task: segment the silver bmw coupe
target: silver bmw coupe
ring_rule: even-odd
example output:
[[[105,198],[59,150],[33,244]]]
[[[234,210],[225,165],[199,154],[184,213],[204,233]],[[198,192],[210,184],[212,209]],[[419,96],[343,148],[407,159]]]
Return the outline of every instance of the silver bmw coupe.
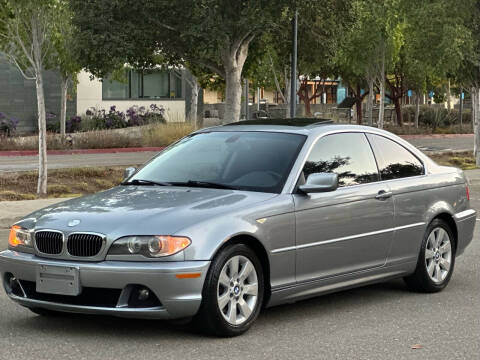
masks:
[[[63,312],[98,314],[154,319],[192,318],[204,331],[221,336],[234,336],[245,332],[257,318],[261,308],[292,302],[330,292],[402,277],[408,288],[420,292],[437,292],[446,287],[452,275],[456,256],[461,255],[472,240],[477,212],[470,207],[468,185],[462,170],[438,165],[404,140],[387,132],[367,127],[285,120],[274,122],[249,121],[200,130],[171,145],[139,169],[127,168],[125,182],[112,189],[61,203],[33,213],[12,226],[7,250],[0,253],[0,271],[6,293],[12,300],[41,315]]]

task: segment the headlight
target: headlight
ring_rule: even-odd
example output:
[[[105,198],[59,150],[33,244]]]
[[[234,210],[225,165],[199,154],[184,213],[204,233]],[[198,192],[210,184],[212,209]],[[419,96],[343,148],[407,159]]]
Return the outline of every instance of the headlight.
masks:
[[[15,225],[11,227],[9,236],[8,243],[10,247],[16,247],[20,245],[22,246],[31,247],[32,245],[32,239],[31,235],[29,231],[17,225]]]
[[[122,255],[137,254],[149,257],[161,257],[173,255],[185,249],[191,244],[191,240],[187,237],[165,236],[131,236],[117,239],[111,246],[108,255]]]

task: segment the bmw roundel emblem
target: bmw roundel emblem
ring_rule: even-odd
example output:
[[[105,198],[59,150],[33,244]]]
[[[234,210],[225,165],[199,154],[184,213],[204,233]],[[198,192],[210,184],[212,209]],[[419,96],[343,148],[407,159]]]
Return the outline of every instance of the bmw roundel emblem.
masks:
[[[72,219],[74,220],[71,220],[68,222],[68,226],[71,227],[73,227],[79,224],[80,224],[81,221],[77,219]]]

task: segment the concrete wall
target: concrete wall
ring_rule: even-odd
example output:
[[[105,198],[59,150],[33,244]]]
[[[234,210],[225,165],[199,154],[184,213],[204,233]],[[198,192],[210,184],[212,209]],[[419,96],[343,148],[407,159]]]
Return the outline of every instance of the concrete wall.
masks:
[[[23,134],[33,132],[38,128],[37,123],[37,103],[35,85],[34,80],[25,80],[17,68],[6,60],[3,54],[0,53],[0,112],[4,113],[8,116],[19,120],[19,124],[17,128],[17,133]],[[60,113],[61,91],[60,86],[61,82],[60,77],[56,72],[50,71],[43,72],[44,80],[44,87],[46,106],[46,111],[57,115]],[[67,106],[67,118],[75,115],[75,94],[70,90]]]
[[[77,115],[84,115],[88,108],[104,109],[108,110],[111,106],[115,105],[118,111],[125,111],[130,107],[135,105],[148,107],[152,104],[165,107],[168,120],[176,122],[181,121],[185,121],[185,99],[167,99],[157,100],[147,99],[111,100],[102,100],[102,82],[98,79],[90,80],[90,73],[82,71],[79,75],[78,79],[77,94],[77,102],[76,111]]]

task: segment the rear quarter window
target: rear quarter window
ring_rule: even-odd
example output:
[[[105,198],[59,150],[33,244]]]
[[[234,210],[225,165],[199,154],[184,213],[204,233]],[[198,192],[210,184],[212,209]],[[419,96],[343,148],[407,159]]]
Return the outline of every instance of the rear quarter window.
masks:
[[[394,141],[380,135],[366,134],[373,148],[377,161],[380,174],[381,180],[388,180],[412,177],[422,175],[424,174],[424,167],[421,161],[412,153],[404,147]]]

